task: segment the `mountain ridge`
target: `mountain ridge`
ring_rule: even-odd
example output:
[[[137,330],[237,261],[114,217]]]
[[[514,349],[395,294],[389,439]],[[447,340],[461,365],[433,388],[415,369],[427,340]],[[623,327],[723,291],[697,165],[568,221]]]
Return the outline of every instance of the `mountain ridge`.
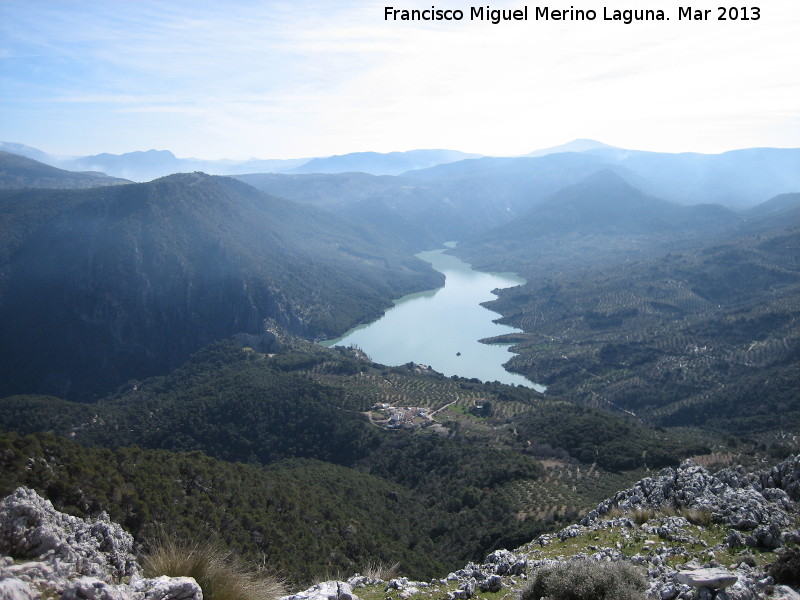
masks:
[[[206,344],[241,331],[260,336],[265,318],[311,337],[331,337],[360,322],[377,317],[397,296],[437,286],[441,278],[424,263],[398,249],[384,246],[369,230],[310,206],[268,196],[236,180],[199,174],[172,175],[149,183],[99,188],[85,192],[45,191],[0,193],[0,228],[18,232],[0,248],[5,273],[0,282],[0,312],[4,315],[0,333],[4,348],[16,347],[18,352],[3,363],[7,393],[13,380],[41,381],[44,390],[62,392],[78,381],[88,385],[88,375],[104,365],[95,385],[120,383],[135,373],[152,373]],[[66,350],[72,338],[88,341],[87,352],[76,355]],[[36,375],[37,368],[49,372],[50,380]],[[36,348],[49,348],[46,361]]]
[[[47,165],[39,161],[16,154],[0,150],[0,189],[48,188],[67,189],[79,189],[131,183],[127,180],[108,176],[98,171],[87,171],[77,172],[61,169]]]

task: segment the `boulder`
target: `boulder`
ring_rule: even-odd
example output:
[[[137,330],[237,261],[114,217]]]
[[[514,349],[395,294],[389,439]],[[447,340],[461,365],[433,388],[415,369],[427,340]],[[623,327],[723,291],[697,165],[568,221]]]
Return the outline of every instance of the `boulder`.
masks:
[[[723,589],[733,585],[739,580],[737,575],[725,569],[719,568],[701,568],[699,569],[679,571],[675,577],[676,581],[697,588]]]
[[[351,587],[347,582],[331,580],[319,583],[299,593],[282,597],[281,600],[358,600],[358,596],[354,594]]]

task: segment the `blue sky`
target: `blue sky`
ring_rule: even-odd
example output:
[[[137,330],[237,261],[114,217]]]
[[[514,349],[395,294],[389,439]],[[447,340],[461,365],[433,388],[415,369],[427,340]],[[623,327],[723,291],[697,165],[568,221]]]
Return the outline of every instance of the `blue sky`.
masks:
[[[167,148],[183,158],[287,158],[374,151],[445,148],[496,155],[515,155],[585,136],[623,147],[652,150],[716,152],[751,146],[800,147],[800,1],[765,0],[759,22],[678,22],[676,0],[550,2],[550,7],[589,9],[643,7],[662,8],[671,21],[627,24],[598,21],[588,23],[522,22],[393,23],[384,21],[384,7],[427,8],[434,2],[351,0],[242,1],[0,0],[0,140],[26,144],[60,156]],[[437,2],[436,8],[468,8],[468,0]],[[525,2],[492,2],[492,8],[522,8]],[[718,2],[692,5],[717,15]]]

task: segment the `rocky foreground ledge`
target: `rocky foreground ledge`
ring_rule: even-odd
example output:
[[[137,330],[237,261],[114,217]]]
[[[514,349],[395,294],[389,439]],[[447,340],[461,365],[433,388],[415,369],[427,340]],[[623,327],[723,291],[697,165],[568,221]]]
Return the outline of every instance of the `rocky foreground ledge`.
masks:
[[[327,581],[281,600],[331,600],[386,599],[453,600],[514,598],[532,573],[541,568],[575,561],[628,562],[646,574],[649,586],[643,597],[654,600],[800,600],[798,590],[776,583],[764,569],[782,547],[795,547],[800,541],[798,502],[800,498],[800,456],[787,459],[767,472],[746,473],[741,469],[725,469],[713,475],[689,460],[677,469],[666,469],[603,502],[583,520],[554,534],[547,534],[512,552],[503,549],[491,553],[481,564],[471,563],[442,579],[419,583],[402,578],[386,581],[357,574],[347,581]],[[74,600],[202,600],[202,590],[192,578],[141,578],[132,537],[104,515],[89,521],[61,513],[30,489],[19,488],[0,503],[0,600],[36,600],[43,598]]]
[[[55,510],[52,504],[30,489],[20,487],[0,503],[0,600],[37,600],[41,598],[59,598],[63,600],[202,600],[202,592],[194,579],[161,577],[154,579],[141,578],[133,550],[134,538],[104,514],[91,521],[64,514]]]

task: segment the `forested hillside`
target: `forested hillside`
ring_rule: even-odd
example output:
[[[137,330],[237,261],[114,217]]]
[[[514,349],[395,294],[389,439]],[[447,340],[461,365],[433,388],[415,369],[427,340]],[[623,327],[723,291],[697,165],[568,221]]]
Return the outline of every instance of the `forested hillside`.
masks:
[[[167,371],[206,344],[240,332],[262,336],[266,319],[305,337],[334,337],[354,325],[378,317],[396,296],[437,286],[442,278],[428,266],[370,230],[312,207],[265,195],[235,180],[185,173],[150,182],[82,191],[32,190],[0,192],[0,231],[8,232],[0,244],[0,346],[10,351],[0,366],[0,389],[5,394],[23,391],[87,398],[110,391],[127,379]]]
[[[709,451],[707,441],[694,433],[666,434],[556,398],[546,399],[531,389],[444,376],[410,366],[391,368],[373,364],[349,349],[330,350],[287,336],[280,336],[281,350],[271,356],[227,341],[205,349],[168,376],[132,382],[118,393],[93,404],[75,403],[42,396],[15,396],[0,400],[0,428],[10,433],[4,437],[2,494],[22,483],[35,487],[61,506],[85,515],[108,509],[144,543],[161,527],[174,528],[176,536],[216,531],[225,544],[252,558],[268,554],[295,580],[305,582],[328,570],[356,570],[368,560],[399,561],[406,574],[425,578],[480,557],[495,548],[515,546],[571,518],[650,468],[676,463],[681,457]],[[375,402],[440,411],[422,423],[410,420],[394,430],[379,425]]]
[[[797,318],[800,313],[800,207],[797,194],[781,196],[743,213],[734,214],[719,207],[677,207],[659,216],[650,204],[640,201],[636,211],[630,206],[608,220],[590,210],[576,210],[579,187],[554,196],[523,219],[459,247],[458,251],[485,268],[517,269],[530,279],[525,286],[501,291],[491,308],[503,313],[503,322],[522,328],[526,333],[513,335],[515,356],[509,363],[510,368],[549,386],[549,390],[600,408],[628,412],[651,423],[663,425],[696,425],[740,435],[761,431],[797,432],[800,427],[800,407],[797,394],[800,350]],[[613,215],[613,202],[592,190],[582,198],[600,201],[594,212]],[[557,219],[560,226],[531,230],[536,220]],[[613,193],[615,203],[625,195]]]

